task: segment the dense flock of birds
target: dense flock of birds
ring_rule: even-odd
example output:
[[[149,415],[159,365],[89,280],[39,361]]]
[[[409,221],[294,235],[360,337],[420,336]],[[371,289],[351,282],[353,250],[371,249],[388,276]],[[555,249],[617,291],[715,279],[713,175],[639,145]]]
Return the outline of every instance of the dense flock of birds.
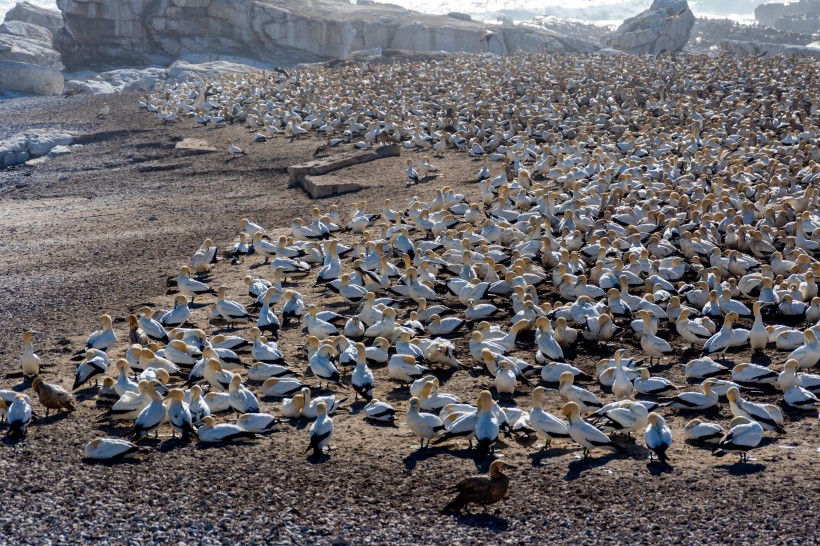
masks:
[[[97,438],[84,447],[87,458],[110,460],[140,453],[139,441],[167,424],[175,435],[210,443],[240,440],[269,432],[283,419],[311,419],[304,446],[316,456],[329,448],[335,432],[332,413],[361,396],[366,419],[400,422],[416,435],[422,448],[460,438],[474,444],[477,457],[490,457],[501,434],[577,443],[585,455],[596,449],[621,451],[627,438],[641,433],[648,452],[667,465],[670,444],[685,440],[712,446],[714,456],[737,452],[743,461],[768,433],[787,434],[790,419],[817,416],[820,376],[809,373],[820,363],[820,298],[818,288],[820,237],[817,61],[802,59],[734,59],[701,57],[661,60],[640,57],[454,56],[440,60],[264,72],[171,84],[143,98],[140,104],[167,122],[244,123],[257,143],[317,133],[327,140],[316,153],[337,146],[369,147],[396,142],[421,161],[408,160],[405,176],[413,184],[436,173],[430,157],[463,152],[476,160],[469,198],[446,185],[431,198],[370,211],[363,202],[345,217],[334,207],[292,220],[290,234],[271,238],[263,226],[243,218],[238,241],[222,253],[207,239],[178,274],[175,308],[157,313],[149,307],[130,317],[127,352],[112,351],[119,338],[108,315],[87,341],[73,388],[103,379],[98,396],[114,403],[100,420],[129,423],[125,438]],[[269,273],[245,278],[249,304],[230,299],[225,287],[205,276],[223,254],[238,268],[263,259]],[[30,332],[24,337],[23,369],[45,409],[71,409],[72,394],[41,379]],[[496,461],[489,476],[466,481],[451,509],[507,491],[502,462]],[[464,400],[448,392],[439,371],[449,368],[460,374],[489,373],[493,386]],[[11,435],[23,435],[31,418],[30,398],[12,391],[0,391]],[[286,359],[276,340],[280,331],[305,327],[303,359]],[[376,382],[394,382],[411,397],[403,409],[373,397]],[[299,292],[310,285],[320,286],[348,305],[338,314]],[[679,386],[661,375],[670,356],[694,387]],[[674,410],[692,418],[674,439],[663,415]],[[215,335],[190,326],[192,320],[230,323],[231,333]],[[281,398],[277,415],[261,412],[258,395]],[[604,356],[593,369],[573,365],[577,357],[597,352]],[[549,396],[564,403],[559,416],[542,409]],[[531,408],[515,406],[513,394],[531,391]],[[727,405],[733,418],[726,424],[709,419]],[[751,361],[729,362],[725,356],[753,351]],[[604,399],[581,385],[600,382]],[[216,421],[218,414],[238,412],[235,422]],[[758,399],[780,391],[777,406]],[[324,384],[338,393],[313,396]],[[231,154],[246,152],[231,142]],[[193,300],[210,305],[193,309]]]

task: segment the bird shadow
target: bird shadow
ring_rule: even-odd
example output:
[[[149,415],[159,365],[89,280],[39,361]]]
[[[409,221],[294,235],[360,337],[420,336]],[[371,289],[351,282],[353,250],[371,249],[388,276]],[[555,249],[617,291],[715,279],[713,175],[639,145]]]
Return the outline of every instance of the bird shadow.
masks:
[[[198,450],[222,449],[228,446],[237,446],[252,445],[256,443],[252,440],[248,439],[246,440],[241,440],[229,442],[210,442],[206,443],[202,442],[197,443],[196,448]],[[158,447],[161,447],[161,441]]]
[[[99,387],[91,386],[82,389],[78,390],[73,393],[76,400],[81,402],[95,398]]]
[[[751,357],[751,362],[757,364],[765,366],[769,366],[772,362],[771,357],[760,351],[755,351]]]
[[[108,467],[123,465],[132,465],[141,463],[142,459],[138,457],[133,457],[123,458],[115,460],[101,460],[85,457],[82,460],[83,463],[88,464],[99,466]]]
[[[189,447],[191,444],[190,438],[187,442],[178,437],[174,438],[172,438],[161,441],[155,450],[164,453],[169,452],[179,448]]]
[[[370,425],[379,428],[387,428],[398,429],[398,425],[393,421],[381,421],[374,419],[366,418],[365,421]]]
[[[397,387],[393,390],[387,394],[385,398],[389,401],[406,401],[410,399],[410,396],[406,388]]]
[[[318,455],[311,454],[306,457],[307,462],[314,465],[321,464],[328,462],[331,458],[329,454],[323,452]]]
[[[70,413],[64,411],[51,414],[47,416],[42,416],[36,420],[37,424],[49,425],[63,420],[69,417]]]
[[[505,531],[509,528],[509,524],[507,520],[496,515],[485,513],[480,514],[459,514],[455,519],[460,523],[464,525],[496,531]]]
[[[564,479],[566,481],[572,481],[580,478],[585,471],[604,466],[609,462],[617,458],[616,454],[610,454],[600,457],[588,457],[573,461],[568,465],[568,469]]]
[[[447,454],[462,459],[473,459],[473,450],[467,448],[463,449],[455,450],[450,449],[446,446],[434,446],[432,447],[418,448],[401,459],[407,471],[412,472],[418,463],[435,457],[439,455]]]
[[[651,461],[647,461],[646,465],[647,469],[651,475],[655,476],[659,476],[665,473],[672,473],[674,469],[669,463],[662,462],[657,460],[653,460]]]
[[[574,452],[574,449],[566,448],[552,448],[542,449],[532,453],[528,456],[531,460],[531,465],[534,467],[542,466],[542,462],[547,459],[564,455]]]
[[[733,464],[725,464],[716,466],[716,468],[720,469],[733,476],[745,476],[759,473],[765,470],[767,466],[761,463],[752,463],[739,461]]]

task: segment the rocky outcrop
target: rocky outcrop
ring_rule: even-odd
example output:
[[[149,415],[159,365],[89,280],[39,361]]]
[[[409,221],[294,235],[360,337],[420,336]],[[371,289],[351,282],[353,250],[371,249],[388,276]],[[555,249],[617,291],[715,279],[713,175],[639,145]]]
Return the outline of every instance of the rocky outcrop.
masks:
[[[68,146],[74,142],[74,137],[67,133],[56,131],[35,131],[16,135],[6,140],[0,142],[0,168],[9,167],[23,163],[35,158],[45,156],[58,146]]]
[[[142,69],[120,69],[98,73],[88,71],[66,74],[65,93],[104,94],[135,91],[149,91],[154,89],[157,83],[173,80],[181,81],[205,78],[212,78],[225,74],[239,74],[253,72],[263,69],[272,70],[273,66],[268,66],[248,60],[244,64],[242,59],[223,60],[210,60],[210,56],[194,55],[176,61],[166,68],[150,67]]]
[[[811,45],[805,46],[801,46],[747,41],[731,40],[726,40],[720,43],[721,50],[727,53],[736,55],[762,57],[775,56],[793,57],[804,56],[820,59],[820,48]]]
[[[60,62],[60,55],[52,46],[52,32],[44,27],[21,21],[6,21],[0,25],[0,59],[17,61],[60,69],[62,66]]]
[[[67,66],[72,69],[129,64],[165,63],[189,53],[211,53],[242,56],[282,65],[349,57],[355,51],[398,49],[420,51],[449,51],[509,53],[514,51],[587,52],[597,49],[594,44],[580,40],[570,40],[548,32],[517,27],[490,27],[481,23],[451,17],[425,15],[387,4],[351,4],[345,0],[103,0],[58,0],[66,26],[55,35],[55,42]]]
[[[40,95],[47,95],[61,94],[64,89],[64,78],[62,73],[54,69],[42,66],[10,60],[0,60],[0,89],[20,93]]]
[[[619,28],[605,40],[606,44],[615,49],[634,54],[644,54],[675,53],[681,51],[688,42],[692,29],[695,23],[695,17],[690,9],[686,0],[655,0],[650,8],[634,17],[625,20]]]
[[[796,2],[782,3],[772,3],[762,4],[757,7],[754,12],[756,21],[766,26],[774,28],[778,28],[778,21],[785,17],[797,16],[816,13],[820,13],[820,0],[800,0]]]
[[[776,21],[774,26],[778,30],[789,32],[794,32],[811,35],[817,34],[820,30],[820,5],[817,11],[809,13],[783,16]]]
[[[63,26],[63,21],[62,16],[59,11],[43,8],[32,4],[28,2],[20,2],[5,14],[5,21],[20,21],[44,27],[53,33]]]

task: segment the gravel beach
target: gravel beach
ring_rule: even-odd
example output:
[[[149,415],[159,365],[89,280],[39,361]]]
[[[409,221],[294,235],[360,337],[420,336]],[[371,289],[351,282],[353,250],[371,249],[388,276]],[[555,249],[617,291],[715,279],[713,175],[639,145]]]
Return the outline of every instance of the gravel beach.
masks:
[[[715,460],[709,451],[683,442],[682,429],[690,416],[671,414],[667,419],[676,439],[669,453],[672,467],[659,474],[640,443],[628,445],[626,456],[596,452],[584,461],[577,446],[558,440],[546,451],[503,437],[499,454],[515,465],[508,499],[484,512],[455,517],[438,514],[456,480],[487,469],[490,461],[476,461],[465,443],[452,442],[417,452],[418,442],[400,418],[395,426],[376,426],[363,420],[363,403],[349,400],[336,415],[335,451],[320,460],[306,459],[307,424],[282,423],[273,434],[239,445],[208,448],[171,440],[168,430],[143,443],[153,451],[132,462],[106,466],[83,462],[82,445],[98,436],[122,437],[127,428],[95,424],[100,413],[93,388],[79,389],[76,412],[36,419],[23,443],[0,442],[1,544],[332,544],[715,544],[807,544],[817,542],[820,441],[816,413],[788,411],[788,435],[769,435],[748,464],[738,465],[734,455]],[[35,342],[46,380],[70,387],[74,369],[70,360],[105,311],[113,316],[121,338],[113,352],[119,356],[126,347],[127,314],[147,304],[159,309],[172,306],[176,273],[206,236],[224,248],[236,240],[241,217],[268,227],[271,236],[287,233],[292,218],[309,215],[310,207],[337,205],[344,218],[351,205],[366,199],[375,213],[387,198],[403,205],[413,194],[429,200],[444,182],[470,197],[478,194],[473,179],[478,166],[463,153],[438,160],[444,180],[407,188],[403,174],[405,158],[419,159],[415,152],[347,169],[345,176],[380,180],[380,187],[314,202],[288,183],[287,167],[311,157],[320,140],[313,138],[288,143],[282,139],[245,147],[249,155],[228,160],[227,139],[250,140],[244,127],[198,128],[188,122],[167,126],[137,107],[138,95],[107,96],[112,111],[107,119],[96,118],[103,97],[81,96],[0,101],[0,139],[27,128],[52,127],[84,135],[72,154],[0,171],[0,386],[34,394],[20,373],[21,336],[28,328],[47,332]],[[245,305],[243,275],[270,272],[253,258],[235,267],[222,260],[211,274]],[[467,398],[493,383],[487,373],[458,371],[447,383],[447,391]],[[284,330],[278,341],[290,364],[305,367],[301,325]],[[386,379],[386,369],[376,369],[376,396],[405,411],[408,395]],[[206,139],[220,151],[214,154],[176,158],[174,143],[188,136]],[[303,292],[307,298],[344,313],[350,306],[311,287]],[[665,360],[660,370],[679,385],[685,384],[681,355]],[[591,373],[596,360],[610,354],[578,354],[573,363]],[[530,408],[530,388],[515,396],[518,407]],[[616,346],[640,347],[630,333],[621,335]],[[561,402],[553,392],[544,408],[557,414]],[[262,398],[262,410],[277,413],[277,402]],[[727,423],[729,411],[724,403],[714,418]],[[465,339],[456,340],[459,356],[468,358]],[[750,352],[730,355],[735,362],[750,361]],[[776,404],[779,394],[759,398]],[[35,398],[34,410],[44,415]]]

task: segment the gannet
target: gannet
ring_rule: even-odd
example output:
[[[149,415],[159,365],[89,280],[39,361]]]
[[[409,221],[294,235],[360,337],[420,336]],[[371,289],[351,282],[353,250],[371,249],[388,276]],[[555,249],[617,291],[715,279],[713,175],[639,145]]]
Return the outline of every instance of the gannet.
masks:
[[[186,297],[180,294],[175,297],[174,308],[162,315],[159,322],[164,326],[180,326],[186,323],[190,315],[190,310],[188,307],[188,301]]]
[[[356,397],[361,396],[369,402],[373,397],[373,388],[375,384],[375,380],[372,372],[367,365],[366,349],[363,343],[358,343],[355,345],[356,351],[356,365],[351,377],[351,386],[356,393]]]
[[[820,361],[820,343],[817,338],[815,331],[810,328],[804,331],[804,344],[793,351],[788,355],[787,360],[796,360],[800,368],[808,369],[817,366]]]
[[[310,442],[304,453],[313,450],[313,456],[317,457],[321,455],[325,447],[327,447],[332,439],[334,431],[334,427],[333,420],[327,414],[327,405],[323,402],[319,402],[316,408],[317,415],[316,419],[311,425],[309,430]]]
[[[563,402],[573,402],[578,408],[578,412],[589,413],[603,406],[598,397],[589,391],[573,385],[574,377],[571,372],[563,372],[560,377],[558,392]]]
[[[115,380],[111,377],[104,377],[102,385],[97,393],[97,400],[99,404],[105,404],[110,405],[116,402],[120,398],[114,388]]]
[[[168,342],[169,338],[166,330],[160,322],[152,318],[153,310],[149,307],[146,306],[141,309],[142,315],[138,317],[138,324],[145,334],[151,339],[155,341]]]
[[[603,432],[611,432],[629,436],[634,432],[636,433],[646,426],[649,412],[647,406],[643,403],[637,402],[633,400],[623,400],[608,404],[595,412],[592,422],[597,425]]]
[[[549,449],[551,445],[551,441],[556,438],[565,439],[569,438],[569,432],[565,422],[549,413],[543,410],[543,395],[545,391],[544,387],[539,386],[534,389],[532,396],[532,407],[528,415],[529,425],[539,436],[543,436],[546,440],[543,449]]]
[[[499,395],[507,395],[511,398],[514,394],[517,387],[517,378],[515,372],[511,370],[509,361],[505,360],[501,360],[498,365],[493,383]]]
[[[20,358],[21,367],[24,377],[38,376],[40,372],[40,367],[42,363],[41,358],[34,353],[33,345],[32,341],[34,336],[39,332],[29,330],[23,336],[23,352]]]
[[[777,380],[778,374],[766,367],[751,363],[743,363],[735,366],[731,372],[732,380],[741,384],[774,384]]]
[[[207,443],[225,443],[255,438],[255,433],[245,430],[237,425],[226,423],[221,423],[217,424],[216,420],[210,416],[203,417],[203,424],[197,430],[197,435],[200,442]]]
[[[412,160],[408,159],[406,163],[407,167],[405,172],[407,177],[412,184],[418,184],[420,181],[419,176],[416,170],[413,166]]]
[[[389,360],[387,369],[389,378],[397,380],[403,383],[410,383],[423,376],[428,369],[417,364],[415,358],[410,355],[394,355]]]
[[[728,453],[732,452],[739,453],[741,462],[748,460],[748,451],[758,446],[763,438],[764,430],[760,423],[756,421],[743,416],[736,416],[730,423],[730,429],[726,435],[721,438],[712,454],[717,457],[721,457]]]
[[[206,416],[210,415],[211,411],[210,408],[201,395],[201,388],[199,385],[195,385],[190,388],[188,399],[189,410],[191,414],[192,423],[197,424]]]
[[[775,420],[767,407],[763,405],[748,401],[741,397],[738,389],[733,387],[727,391],[727,397],[732,415],[743,417],[759,422],[762,427],[766,430],[771,430],[781,432],[785,432],[782,426]]]
[[[219,392],[227,392],[235,374],[224,370],[218,360],[212,358],[206,361],[203,376],[204,380],[214,389]]]
[[[130,379],[128,376],[130,370],[130,366],[126,359],[118,359],[115,363],[115,367],[117,371],[117,376],[116,381],[114,384],[114,389],[117,395],[121,396],[126,392],[138,392],[138,383]]]
[[[281,409],[284,417],[291,419],[296,419],[301,418],[304,405],[304,395],[300,393],[295,395],[291,398],[287,398],[282,401]]]
[[[188,266],[181,267],[179,275],[177,279],[177,286],[181,294],[190,297],[193,304],[196,296],[209,293],[214,294],[214,290],[205,283],[190,278],[191,270]]]
[[[184,392],[180,389],[171,389],[169,392],[169,402],[167,408],[167,419],[174,435],[179,432],[183,441],[188,441],[190,434],[195,432],[192,415],[189,404],[184,401]]]
[[[270,433],[273,429],[280,421],[273,416],[267,413],[256,413],[244,413],[237,418],[236,425],[246,431],[258,434]]]
[[[116,343],[117,337],[113,327],[112,319],[109,315],[105,314],[100,317],[103,326],[102,330],[98,330],[89,335],[86,341],[86,349],[97,349],[102,351],[106,351],[109,349]]]
[[[77,390],[78,388],[92,379],[95,379],[96,385],[96,378],[105,373],[108,367],[108,360],[93,351],[90,349],[86,351],[86,358],[78,367],[75,372],[75,379],[71,390]]]
[[[581,418],[578,404],[574,402],[567,402],[562,409],[562,414],[566,416],[569,420],[568,431],[572,440],[583,447],[583,454],[584,458],[588,457],[590,451],[596,448],[609,449],[619,451],[622,449],[618,446],[602,432]]]
[[[150,382],[145,391],[150,399],[150,403],[138,414],[132,428],[127,434],[137,442],[151,433],[156,432],[166,419],[167,413],[167,409],[156,389],[156,382]]]
[[[717,444],[724,435],[724,431],[722,427],[715,423],[709,423],[696,418],[688,422],[684,427],[684,435],[687,440],[711,444]]]
[[[217,292],[217,300],[214,305],[216,313],[226,321],[230,323],[237,321],[249,321],[251,318],[246,309],[239,303],[235,301],[225,299],[226,286],[220,286]]]
[[[89,459],[110,462],[134,456],[146,451],[130,441],[114,438],[97,438],[88,443],[84,447],[84,454]]]
[[[8,408],[6,418],[8,429],[6,435],[12,439],[25,437],[29,425],[32,417],[32,409],[27,396],[23,394],[17,394]]]
[[[365,405],[364,409],[365,417],[369,419],[380,421],[391,422],[395,420],[396,410],[391,405],[376,399],[372,399]]]
[[[240,375],[236,374],[231,379],[228,390],[230,397],[230,403],[232,408],[239,413],[257,413],[259,410],[259,402],[255,395],[242,384]]]
[[[430,440],[437,437],[445,432],[445,426],[440,418],[430,413],[420,413],[420,400],[416,397],[412,397],[409,402],[409,406],[405,417],[405,421],[408,427],[421,441],[420,448],[424,448],[424,440],[428,440],[428,447]]]
[[[666,379],[661,377],[651,377],[648,369],[640,368],[640,377],[635,379],[633,383],[635,389],[638,393],[653,396],[658,396],[674,390],[678,390],[679,388]]]
[[[229,154],[230,152],[232,159],[238,155],[246,155],[245,151],[241,148],[233,144],[232,140],[228,138],[228,147],[227,147]]]
[[[715,380],[710,378],[704,381],[701,386],[701,392],[684,392],[677,395],[662,405],[689,411],[703,411],[717,406],[719,396],[711,390]]]
[[[666,453],[672,443],[672,435],[663,417],[654,412],[648,414],[648,424],[644,433],[645,446],[650,450],[650,461],[652,458],[652,454],[656,455],[661,463],[668,464],[668,457]]]
[[[140,413],[150,403],[152,399],[148,393],[149,387],[149,381],[141,380],[138,385],[139,393],[128,392],[124,393],[113,405],[107,412],[98,418],[97,422],[103,422],[107,420],[135,420]]]
[[[290,396],[301,391],[301,390],[305,385],[297,379],[272,377],[265,380],[260,390],[264,396],[281,397]]]
[[[457,404],[461,402],[459,398],[451,394],[446,393],[442,393],[438,391],[437,381],[426,381],[422,386],[418,398],[420,399],[421,409],[428,411],[438,411],[448,404]]]

